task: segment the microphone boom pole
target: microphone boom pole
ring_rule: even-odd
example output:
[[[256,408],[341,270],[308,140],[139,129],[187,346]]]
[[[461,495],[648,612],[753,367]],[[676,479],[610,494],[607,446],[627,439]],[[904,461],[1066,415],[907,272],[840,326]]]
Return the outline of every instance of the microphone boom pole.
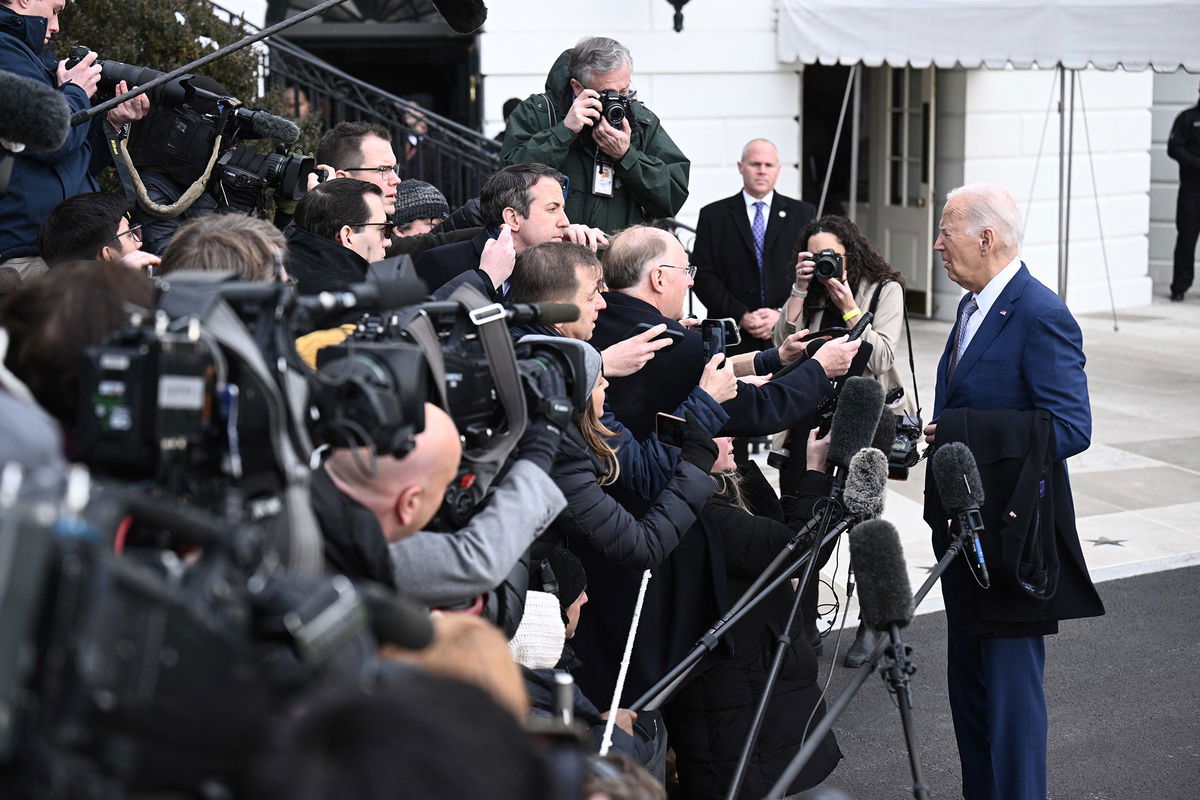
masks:
[[[197,59],[176,69],[89,109],[82,110],[72,115],[70,121],[71,126],[76,126],[87,122],[128,100],[143,94],[225,56],[244,48],[343,3],[348,0],[325,0],[319,4],[295,16],[291,17]]]

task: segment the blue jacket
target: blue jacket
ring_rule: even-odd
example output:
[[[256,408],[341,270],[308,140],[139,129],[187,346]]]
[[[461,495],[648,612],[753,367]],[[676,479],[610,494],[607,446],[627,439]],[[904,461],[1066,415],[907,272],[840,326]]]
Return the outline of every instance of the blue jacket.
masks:
[[[82,125],[71,128],[65,144],[56,151],[32,153],[26,152],[16,155],[12,177],[7,195],[0,197],[0,260],[37,254],[37,234],[41,223],[58,203],[72,196],[99,189],[92,176],[104,166],[107,158],[101,121],[97,119],[92,125]],[[0,69],[44,84],[52,88],[56,86],[56,61],[53,52],[43,46],[47,22],[46,18],[19,15],[7,6],[0,6]],[[91,108],[91,102],[82,89],[71,83],[60,88],[72,113]]]

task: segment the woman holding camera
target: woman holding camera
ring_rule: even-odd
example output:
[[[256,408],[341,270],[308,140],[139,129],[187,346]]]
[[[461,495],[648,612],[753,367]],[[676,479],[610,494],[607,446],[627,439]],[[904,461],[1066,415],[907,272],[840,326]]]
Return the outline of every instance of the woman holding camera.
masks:
[[[814,331],[831,327],[854,328],[865,311],[873,311],[874,318],[860,337],[873,347],[864,375],[880,382],[886,393],[904,385],[895,360],[897,345],[903,332],[904,308],[903,278],[869,242],[856,225],[845,217],[828,215],[808,223],[798,240],[795,282],[772,336],[777,345],[797,330],[807,328]],[[816,274],[816,260],[824,251],[831,251],[836,274],[826,277]],[[890,409],[895,413],[916,414],[916,406],[906,390],[904,397]]]

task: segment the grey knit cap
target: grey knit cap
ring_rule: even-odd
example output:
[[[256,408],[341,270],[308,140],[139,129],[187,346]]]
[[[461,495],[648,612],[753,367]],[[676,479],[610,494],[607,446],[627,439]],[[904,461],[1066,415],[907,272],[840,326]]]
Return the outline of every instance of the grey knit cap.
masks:
[[[418,219],[444,219],[449,215],[450,211],[447,201],[441,192],[431,184],[417,180],[404,180],[396,189],[397,193],[395,211],[392,222],[397,225],[403,225]]]

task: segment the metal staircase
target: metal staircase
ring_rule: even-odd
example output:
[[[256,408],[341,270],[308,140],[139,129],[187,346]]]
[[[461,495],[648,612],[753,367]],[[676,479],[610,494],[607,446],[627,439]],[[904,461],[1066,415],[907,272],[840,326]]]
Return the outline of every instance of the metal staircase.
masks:
[[[348,74],[282,37],[275,36],[257,47],[260,78],[266,88],[288,87],[296,116],[315,114],[320,116],[326,129],[342,121],[358,120],[375,122],[389,128],[403,178],[418,178],[437,186],[446,197],[452,208],[477,195],[484,179],[499,167],[500,143],[454,121],[437,115],[419,105],[384,91]],[[213,2],[214,12],[249,33],[260,29],[232,11]]]

